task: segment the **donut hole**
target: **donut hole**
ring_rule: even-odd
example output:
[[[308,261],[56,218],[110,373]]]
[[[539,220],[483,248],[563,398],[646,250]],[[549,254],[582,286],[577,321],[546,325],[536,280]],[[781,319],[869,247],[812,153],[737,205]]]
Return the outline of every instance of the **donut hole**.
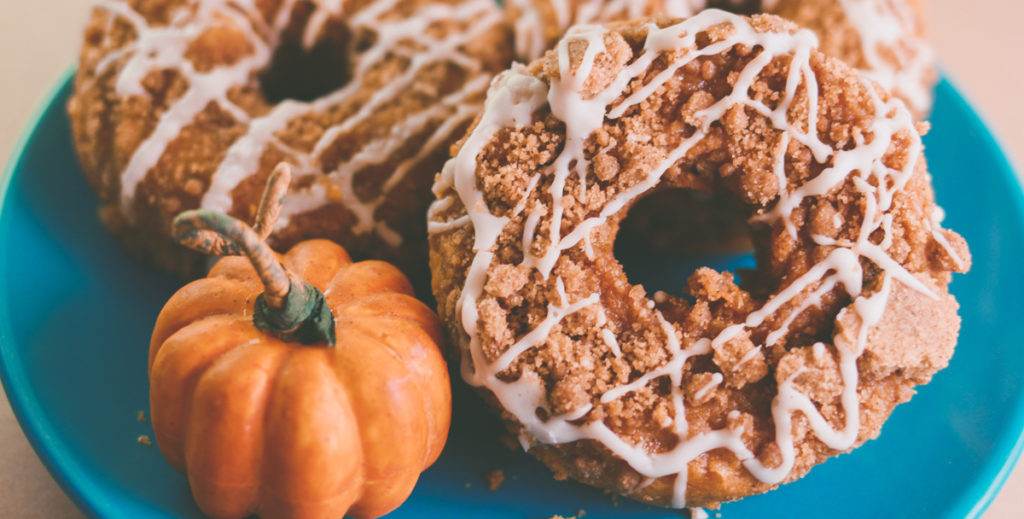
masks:
[[[353,39],[348,28],[337,20],[331,20],[325,24],[321,35],[311,47],[304,45],[302,37],[305,27],[294,23],[286,30],[274,52],[269,66],[260,74],[259,81],[264,95],[269,103],[276,104],[286,100],[309,102],[322,97],[345,86],[351,80],[351,67],[349,61],[350,49]]]
[[[621,223],[615,241],[614,256],[621,263],[630,284],[643,286],[649,294],[660,291],[679,296],[685,296],[682,290],[691,274],[701,267],[738,272],[742,284],[742,272],[755,267],[749,226],[744,218],[745,212],[739,201],[726,195],[679,188],[658,191],[643,198],[634,205]]]

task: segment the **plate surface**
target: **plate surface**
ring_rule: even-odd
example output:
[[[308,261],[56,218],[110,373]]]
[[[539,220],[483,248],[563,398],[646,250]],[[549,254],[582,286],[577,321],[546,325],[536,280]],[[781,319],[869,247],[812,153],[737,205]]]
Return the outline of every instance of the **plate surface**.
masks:
[[[0,364],[7,395],[26,435],[52,474],[82,509],[92,516],[113,518],[202,517],[191,499],[186,480],[163,460],[157,448],[138,445],[137,436],[152,433],[151,427],[136,420],[137,411],[148,409],[146,363],[149,332],[160,307],[178,286],[178,281],[128,257],[96,220],[94,195],[83,179],[73,151],[64,107],[71,88],[65,77],[29,130],[0,183]],[[962,305],[963,328],[953,362],[910,402],[897,408],[879,439],[815,468],[808,477],[774,492],[722,506],[722,517],[973,517],[981,514],[1009,473],[1024,444],[1024,349],[1013,325],[1024,315],[1024,276],[1020,276],[1020,259],[1024,257],[1024,197],[1006,158],[974,112],[947,81],[938,86],[932,130],[925,140],[938,199],[947,212],[946,225],[964,235],[971,247],[975,265],[968,275],[956,277],[952,289]],[[585,510],[588,517],[679,518],[678,512],[647,507],[622,499],[617,504],[599,491],[575,483],[555,481],[544,467],[522,452],[508,450],[495,439],[503,428],[460,381],[456,382],[455,422],[445,453],[424,475],[410,500],[388,518],[541,518]],[[688,269],[655,264],[649,272],[676,285],[689,274]],[[496,491],[487,490],[481,475],[494,468],[505,470],[506,482]]]

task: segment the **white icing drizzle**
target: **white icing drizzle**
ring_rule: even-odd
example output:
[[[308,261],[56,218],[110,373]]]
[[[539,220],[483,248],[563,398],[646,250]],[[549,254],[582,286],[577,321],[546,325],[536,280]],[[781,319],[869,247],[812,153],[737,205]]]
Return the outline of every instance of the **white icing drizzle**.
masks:
[[[756,358],[757,354],[762,351],[763,345],[757,345],[745,353],[736,364],[734,369],[738,369],[744,365],[748,362]]]
[[[515,34],[515,51],[517,59],[528,62],[542,54],[547,47],[543,27],[543,20],[539,10],[532,5],[532,0],[507,0],[509,7],[514,7],[519,11],[513,22]]]
[[[827,348],[825,344],[821,342],[816,342],[812,347],[812,353],[816,359],[820,360],[825,353]]]
[[[891,233],[891,201],[915,171],[922,149],[912,116],[900,100],[883,101],[868,81],[863,82],[876,116],[868,132],[855,138],[852,146],[836,151],[817,136],[818,100],[817,79],[809,61],[818,41],[808,30],[794,34],[756,31],[746,18],[716,10],[709,10],[664,29],[649,23],[643,49],[600,91],[585,99],[579,94],[609,31],[597,26],[574,26],[555,49],[560,78],[547,85],[518,65],[494,79],[480,120],[458,153],[445,166],[433,189],[438,198],[431,208],[432,233],[470,224],[474,234],[473,255],[455,310],[466,334],[461,372],[468,383],[487,388],[522,425],[522,433],[536,442],[555,445],[584,439],[598,441],[646,478],[674,477],[673,507],[685,507],[687,463],[717,447],[731,450],[754,477],[769,485],[785,481],[796,459],[791,420],[797,412],[804,414],[814,434],[830,448],[844,452],[855,445],[859,428],[858,375],[856,361],[867,344],[868,331],[881,320],[894,280],[934,297],[927,287],[887,254],[890,236],[877,245],[869,237]],[[789,215],[805,198],[823,195],[850,179],[865,201],[865,213],[855,240],[834,240],[818,236],[814,240],[834,247],[825,259],[779,290],[758,309],[714,337],[701,338],[683,347],[680,331],[656,309],[652,312],[661,326],[669,359],[661,366],[604,393],[585,409],[622,398],[664,376],[671,378],[672,426],[680,442],[668,452],[651,452],[627,442],[599,420],[571,423],[587,416],[582,409],[542,420],[536,411],[547,407],[545,384],[528,368],[517,380],[505,381],[496,376],[527,350],[544,343],[549,332],[564,318],[600,301],[600,293],[570,301],[560,277],[551,278],[553,264],[564,251],[582,245],[589,233],[658,183],[665,171],[683,157],[729,109],[740,104],[765,115],[782,134],[774,162],[781,192],[774,207],[759,219],[782,224],[796,235]],[[743,442],[741,427],[689,435],[681,386],[684,365],[689,358],[704,354],[746,330],[761,327],[771,314],[785,313],[782,325],[747,354],[748,358],[782,338],[795,317],[840,286],[853,301],[836,319],[853,311],[859,324],[853,344],[837,336],[834,345],[843,387],[840,399],[846,420],[835,430],[796,385],[793,376],[781,382],[771,408],[782,463],[766,467]],[[657,90],[688,62],[739,45],[762,49],[738,75],[732,92],[701,112],[704,123],[643,178],[615,194],[599,213],[563,230],[561,201],[571,174],[580,180],[579,196],[585,196],[588,162],[583,149],[584,140],[607,120],[614,120]],[[533,269],[556,288],[559,301],[549,303],[547,317],[493,362],[482,351],[477,308],[500,235],[513,217],[520,216],[529,198],[551,199],[547,224],[541,223],[540,208],[525,214],[522,267]],[[537,191],[536,175],[512,215],[500,216],[491,213],[477,184],[477,157],[501,128],[527,126],[545,105],[565,124],[565,142],[557,158],[541,173],[552,181],[543,193]],[[749,87],[775,57],[790,56],[784,98],[774,110],[748,96]],[[825,168],[819,175],[792,189],[785,174],[786,148],[793,139],[805,146]],[[666,51],[681,51],[659,72],[625,98],[626,87]],[[896,137],[908,142],[906,167],[897,171],[886,166],[882,159]],[[697,51],[695,35],[720,23],[732,26],[731,34]],[[618,356],[620,339],[599,310],[597,337]],[[787,111],[801,86],[809,104],[805,120],[789,121]],[[881,287],[870,291],[860,265],[865,259],[883,270]],[[586,51],[576,70],[570,70],[568,47],[570,41],[586,42]],[[535,233],[546,233],[548,246],[537,255],[532,248]],[[697,393],[709,392],[722,380],[719,376]],[[827,351],[825,345],[813,345],[818,357]],[[466,212],[453,211],[456,196]],[[799,294],[805,297],[800,305],[791,304]]]
[[[620,19],[636,19],[648,14],[656,13],[679,18],[688,17],[706,8],[706,0],[626,0],[540,0],[555,12],[558,33],[562,35],[571,25],[600,23]],[[513,26],[515,37],[515,50],[517,59],[528,62],[541,56],[548,48],[544,20],[536,0],[507,0],[508,4],[516,10],[517,15],[513,21]]]
[[[710,381],[706,385],[699,389],[694,395],[695,400],[699,401],[722,382],[724,378],[721,373],[714,373]]]
[[[864,61],[863,73],[905,101],[916,113],[924,113],[930,108],[932,98],[928,80],[934,60],[934,53],[926,41],[915,32],[919,22],[918,15],[906,0],[834,0],[843,10],[847,20],[857,32]],[[530,61],[541,56],[547,48],[542,15],[537,3],[548,5],[556,12],[559,33],[563,33],[572,25],[636,19],[646,14],[657,14],[684,19],[699,12],[707,6],[707,0],[584,0],[576,2],[569,0],[509,0],[519,13],[514,22],[517,59]],[[779,0],[762,0],[761,9],[767,13],[777,13]],[[737,6],[742,0],[730,2]]]
[[[617,341],[617,339],[613,331],[607,328],[601,328],[600,332],[603,340],[616,357],[621,357],[622,353]]]
[[[894,94],[903,98],[914,111],[922,113],[928,110],[931,104],[931,92],[925,79],[930,73],[934,57],[932,49],[925,40],[917,35],[914,29],[919,22],[912,6],[904,0],[839,0],[851,25],[855,27],[860,38],[860,44],[866,65],[862,72]],[[897,63],[892,63],[887,55],[895,56]]]
[[[214,173],[199,206],[224,213],[232,209],[234,187],[258,171],[264,151],[274,146],[293,160],[297,177],[312,176],[316,179],[305,188],[294,188],[283,207],[277,230],[287,227],[293,217],[341,200],[357,219],[351,230],[357,234],[374,234],[394,247],[400,244],[403,238],[375,214],[393,189],[401,183],[411,169],[442,146],[477,113],[491,76],[461,50],[464,45],[502,23],[502,13],[491,0],[469,0],[456,4],[425,4],[403,17],[390,16],[399,6],[401,0],[379,0],[354,13],[346,13],[344,0],[317,0],[302,35],[304,45],[311,49],[329,21],[345,15],[345,22],[355,31],[363,28],[376,34],[373,45],[354,56],[352,79],[345,86],[312,102],[285,100],[261,117],[251,117],[227,98],[232,87],[254,84],[257,74],[268,66],[279,36],[288,24],[298,0],[285,0],[267,28],[253,0],[215,0],[187,2],[172,13],[166,26],[152,26],[124,0],[111,0],[102,5],[112,16],[129,23],[136,34],[136,40],[107,56],[97,68],[96,77],[102,76],[110,66],[121,63],[115,91],[120,96],[148,96],[141,82],[151,70],[172,69],[188,82],[188,90],[163,113],[151,133],[134,152],[121,177],[122,208],[130,218],[136,189],[185,126],[212,102],[248,127],[245,134],[234,141]],[[323,171],[318,159],[325,149],[411,87],[424,69],[448,61],[468,71],[466,83],[428,107],[394,124],[387,133],[366,143],[333,171]],[[364,75],[385,56],[405,57],[409,63],[405,71],[384,87],[377,90],[354,113],[339,124],[326,129],[310,154],[287,147],[276,136],[295,119],[328,109],[345,101],[364,88]],[[207,29],[228,24],[243,34],[253,51],[231,66],[217,66],[206,72],[196,71],[186,56],[188,45]],[[359,198],[352,186],[356,173],[386,161],[411,138],[429,132],[416,153],[400,162],[370,201]],[[465,22],[469,29],[439,36],[427,30],[438,22]]]
[[[162,114],[150,136],[140,144],[133,154],[121,177],[121,197],[124,208],[130,208],[136,188],[151,168],[155,166],[167,147],[194,118],[212,102],[230,111],[235,117],[245,121],[249,117],[227,99],[227,86],[247,83],[254,71],[268,63],[271,55],[268,43],[254,30],[246,31],[246,39],[253,49],[252,53],[231,66],[214,68],[205,72],[198,72],[185,56],[190,43],[203,33],[211,25],[229,20],[232,26],[238,28],[251,27],[250,21],[243,9],[256,10],[251,2],[231,2],[221,1],[199,2],[193,9],[179,9],[170,16],[170,23],[165,26],[152,26],[125,2],[112,1],[99,5],[111,14],[129,23],[136,33],[136,40],[113,58],[127,57],[115,84],[115,93],[120,96],[149,96],[141,82],[152,70],[175,69],[188,80],[189,86],[186,92]],[[100,64],[96,72],[97,77],[102,76],[115,61],[107,61]],[[194,23],[201,19],[208,23]]]

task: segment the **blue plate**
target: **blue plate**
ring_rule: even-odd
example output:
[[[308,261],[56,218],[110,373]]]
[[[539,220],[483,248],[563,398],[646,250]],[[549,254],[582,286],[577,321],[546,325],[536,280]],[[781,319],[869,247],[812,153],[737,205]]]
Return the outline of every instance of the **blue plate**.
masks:
[[[4,175],[0,214],[0,356],[4,387],[26,435],[52,474],[82,509],[92,516],[116,518],[201,517],[190,496],[186,480],[164,461],[156,447],[137,444],[137,436],[152,433],[150,425],[137,422],[137,411],[148,409],[146,363],[149,332],[160,307],[178,286],[176,280],[128,257],[96,220],[94,197],[76,163],[64,107],[71,88],[66,77],[34,122]],[[956,279],[952,289],[962,305],[963,327],[953,362],[910,402],[897,408],[879,439],[814,469],[808,477],[770,493],[723,506],[723,517],[820,517],[825,509],[834,517],[976,517],[997,493],[1024,446],[1024,351],[1015,327],[1024,313],[1024,276],[1020,276],[1020,258],[1024,257],[1024,199],[1011,167],[978,117],[949,83],[939,84],[932,131],[925,140],[938,198],[948,213],[946,224],[965,236],[975,257],[973,271]],[[647,507],[622,499],[617,504],[599,491],[575,483],[555,481],[545,468],[524,453],[505,449],[496,439],[502,428],[475,396],[456,383],[454,428],[443,456],[423,476],[411,499],[390,518],[539,518],[585,510],[588,517],[679,517],[678,512]],[[505,470],[506,482],[496,491],[487,490],[480,475],[495,468]]]

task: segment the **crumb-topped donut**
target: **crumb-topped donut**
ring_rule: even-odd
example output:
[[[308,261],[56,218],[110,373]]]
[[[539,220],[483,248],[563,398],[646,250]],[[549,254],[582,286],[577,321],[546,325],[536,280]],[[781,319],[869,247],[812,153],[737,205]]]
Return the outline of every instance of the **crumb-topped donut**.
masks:
[[[528,61],[538,58],[573,24],[599,23],[636,18],[647,15],[661,15],[675,17],[688,17],[710,6],[747,14],[762,12],[779,15],[815,32],[820,40],[819,50],[827,55],[840,58],[867,75],[907,103],[916,117],[922,118],[930,111],[933,96],[931,90],[937,76],[934,70],[932,50],[925,39],[923,6],[919,0],[645,0],[630,2],[619,0],[509,0],[506,5],[515,29],[517,59]]]
[[[510,35],[502,10],[491,0],[265,0],[110,0],[99,5],[88,26],[69,110],[82,167],[99,194],[102,220],[132,248],[165,267],[195,274],[199,259],[170,240],[170,220],[183,210],[200,207],[250,220],[269,171],[282,160],[292,164],[297,176],[271,243],[284,248],[306,237],[334,238],[355,254],[394,260],[409,268],[426,262],[424,218],[434,175],[448,155],[448,149],[479,111],[489,80],[511,62]]]
[[[765,491],[804,475],[813,465],[875,437],[892,409],[949,362],[959,330],[958,305],[947,289],[952,272],[966,272],[971,259],[961,236],[940,227],[941,211],[934,203],[918,129],[906,106],[844,64],[815,50],[815,35],[771,15],[746,17],[709,9],[684,21],[665,19],[573,28],[544,59],[503,72],[491,86],[483,113],[438,178],[429,222],[433,287],[441,314],[461,349],[463,377],[492,400],[529,450],[556,472],[648,502],[676,506],[705,506]],[[740,284],[729,274],[702,267],[691,275],[683,298],[632,286],[612,252],[618,226],[632,204],[650,193],[673,188],[700,190],[741,202],[750,224],[758,270]]]
[[[793,21],[815,32],[820,38],[819,49],[827,55],[838,57],[863,73],[906,103],[916,117],[923,118],[930,112],[933,101],[932,88],[938,78],[934,68],[934,53],[926,38],[922,0],[764,0],[763,9]]]
[[[644,16],[661,15],[679,18],[689,17],[707,7],[707,0],[507,0],[504,4],[514,27],[515,35],[515,51],[517,59],[529,62],[539,57],[565,34],[570,25],[597,23],[619,20],[640,18]]]

